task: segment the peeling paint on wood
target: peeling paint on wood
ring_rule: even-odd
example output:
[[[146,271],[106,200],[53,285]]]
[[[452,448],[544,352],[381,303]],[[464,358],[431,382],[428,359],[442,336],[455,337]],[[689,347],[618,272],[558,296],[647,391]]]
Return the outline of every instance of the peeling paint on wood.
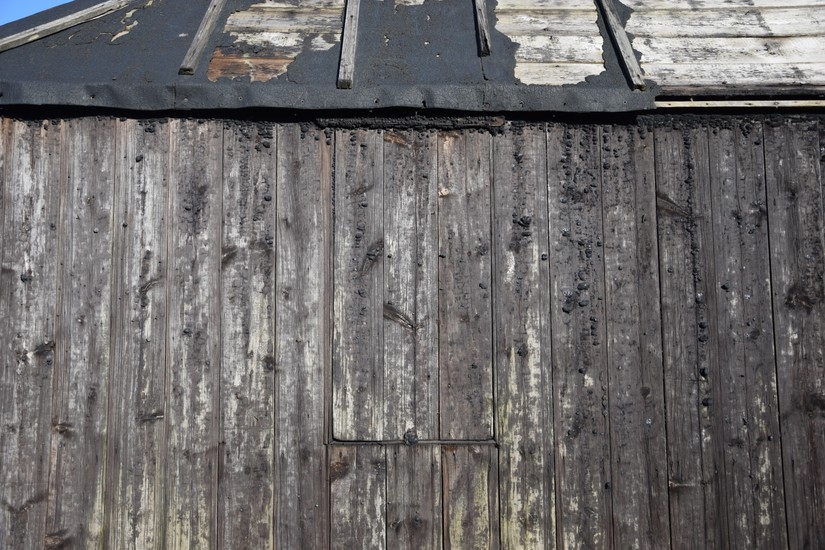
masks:
[[[541,2],[531,3],[509,0],[498,2],[495,9],[496,19],[495,28],[517,43],[515,77],[525,84],[555,85],[572,84],[583,81],[587,76],[596,75],[603,71],[603,52],[604,42],[597,25],[598,14],[596,6],[592,1],[580,0],[570,0],[558,4]]]
[[[325,51],[340,45],[343,28],[344,0],[327,2],[323,1],[303,2],[299,4],[284,2],[270,2],[254,4],[245,10],[234,12],[229,16],[224,31],[232,37],[232,43],[221,43],[213,54],[208,70],[208,80],[215,81],[221,78],[248,78],[254,82],[266,82],[283,74],[302,51]]]
[[[627,0],[626,4],[634,10],[625,28],[633,36],[632,45],[641,55],[641,63],[646,75],[667,90],[705,89],[709,90],[748,86],[770,87],[802,83],[813,86],[825,84],[825,60],[822,55],[822,28],[825,23],[825,5],[820,2],[782,2],[770,0],[737,4],[721,0],[664,3],[658,0]]]

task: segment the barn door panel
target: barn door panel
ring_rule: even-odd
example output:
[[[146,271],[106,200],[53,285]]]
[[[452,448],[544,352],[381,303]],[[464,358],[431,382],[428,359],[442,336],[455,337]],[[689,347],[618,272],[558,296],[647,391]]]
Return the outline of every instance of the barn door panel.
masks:
[[[337,132],[335,150],[334,294],[333,315],[333,437],[338,440],[359,441],[464,439],[483,440],[492,439],[492,401],[490,262],[490,135],[472,134],[441,134],[431,132],[358,130]]]

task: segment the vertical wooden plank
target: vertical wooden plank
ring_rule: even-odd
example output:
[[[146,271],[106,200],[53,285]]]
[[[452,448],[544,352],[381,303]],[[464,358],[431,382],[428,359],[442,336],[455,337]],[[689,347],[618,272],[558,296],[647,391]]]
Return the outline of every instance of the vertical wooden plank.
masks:
[[[717,487],[719,439],[713,430],[710,406],[720,398],[712,393],[717,387],[718,362],[708,344],[715,329],[715,296],[712,250],[713,246],[709,226],[709,182],[707,132],[704,128],[687,128],[677,125],[662,125],[655,128],[657,220],[659,240],[660,285],[661,289],[665,403],[668,445],[668,481],[670,508],[671,540],[673,547],[696,548],[715,547],[724,544],[722,534],[726,533],[723,497]]]
[[[783,547],[787,545],[786,535],[774,357],[773,319],[771,313],[771,292],[762,126],[758,121],[739,120],[734,124],[710,128],[709,141],[713,228],[717,278],[713,283],[719,288],[716,313],[718,330],[716,336],[719,358],[719,381],[723,398],[716,405],[716,421],[722,424],[719,429],[724,435],[724,479],[727,504],[730,547]]]
[[[55,369],[56,379],[53,400],[53,420],[57,434],[52,440],[51,457],[48,532],[55,534],[55,540],[80,546],[100,546],[104,541],[104,500],[110,365],[110,320],[115,150],[115,120],[108,118],[81,118],[67,122],[65,136],[68,174],[59,191],[64,194],[59,229],[62,238],[58,258],[63,267],[59,290]]]
[[[485,132],[441,133],[438,138],[439,252],[439,299],[440,438],[450,440],[486,440],[493,437],[491,271],[491,194],[490,185],[491,163],[491,136]]]
[[[444,550],[457,549],[472,549],[483,550],[499,548],[499,531],[498,458],[497,449],[490,445],[454,445],[442,447],[444,516]]]
[[[218,428],[220,371],[220,290],[223,132],[222,123],[213,121],[173,120],[171,124],[170,169],[169,261],[167,279],[168,332],[167,337],[167,428],[165,436],[166,450],[166,519],[165,546],[171,548],[208,547],[215,539],[217,490]]]
[[[167,313],[167,216],[169,144],[169,123],[123,120],[116,124],[117,141],[116,194],[114,201],[113,287],[112,296],[112,364],[108,442],[106,511],[108,546],[115,548],[146,548],[160,546],[163,521],[163,469],[162,443],[166,418],[165,386]]]
[[[438,349],[437,212],[437,173],[435,133],[391,131],[383,133],[384,183],[384,284],[383,296],[384,320],[384,439],[438,439],[438,355],[432,351]]]
[[[441,492],[442,474],[441,451],[439,447],[434,445],[394,445],[386,448],[387,463],[386,516],[386,532],[387,548],[398,549],[440,549],[442,545],[442,507]]]
[[[333,434],[338,440],[381,440],[384,436],[384,378],[383,329],[384,257],[383,140],[381,132],[372,130],[339,131],[335,133],[335,210],[334,255]]]
[[[225,547],[274,548],[274,520],[275,300],[275,160],[272,155],[276,149],[273,127],[267,124],[235,123],[226,128],[224,146],[223,217],[221,314],[222,360],[220,392],[221,398],[221,441],[218,520],[218,545]]]
[[[494,207],[493,284],[497,415],[497,440],[500,446],[501,538],[502,546],[508,548],[555,548],[555,491],[553,433],[553,383],[550,369],[551,357],[547,204],[546,138],[544,125],[505,131],[493,138],[493,201]]]
[[[559,545],[565,547],[607,548],[612,544],[608,377],[605,345],[604,278],[600,176],[600,128],[592,126],[564,126],[553,124],[548,127],[548,146],[549,261],[552,268],[550,285],[552,336],[552,357],[555,427]]]
[[[791,548],[825,548],[825,486],[825,412],[825,349],[822,336],[825,332],[825,291],[822,286],[825,275],[825,250],[822,181],[819,163],[819,147],[816,123],[804,120],[774,119],[764,128],[770,238],[773,305],[785,489],[788,529],[788,543]]]
[[[63,123],[29,123],[2,118],[0,139],[3,161],[1,196],[2,212],[2,248],[0,252],[0,423],[0,541],[11,548],[38,548],[44,546],[46,533],[50,439],[59,427],[52,425],[52,394],[55,360],[55,321],[59,267],[57,259],[60,193],[59,183],[64,175],[62,171],[61,135]]]
[[[656,201],[653,136],[645,127],[617,126],[602,127],[602,168],[607,356],[609,374],[614,544],[618,548],[667,548],[670,543],[668,514],[667,461],[663,377],[658,252],[656,229]]]
[[[329,472],[331,501],[331,531],[330,536],[331,548],[336,549],[367,548],[379,550],[387,547],[386,531],[387,461],[385,447],[381,445],[354,445],[331,447]]]
[[[326,462],[324,409],[329,308],[327,282],[328,227],[332,224],[328,216],[331,193],[331,161],[330,148],[323,133],[316,129],[304,131],[297,125],[278,126],[277,144],[276,305],[275,382],[276,386],[275,419],[276,498],[275,513],[276,548],[328,548],[328,487]]]

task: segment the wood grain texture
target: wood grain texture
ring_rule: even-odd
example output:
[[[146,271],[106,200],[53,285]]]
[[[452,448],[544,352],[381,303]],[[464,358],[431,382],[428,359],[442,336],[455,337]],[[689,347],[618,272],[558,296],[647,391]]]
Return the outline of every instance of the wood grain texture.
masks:
[[[440,447],[436,445],[396,445],[386,448],[387,466],[386,507],[386,543],[388,548],[413,550],[422,549],[442,549],[442,455]]]
[[[215,121],[173,120],[170,124],[171,139],[170,158],[176,161],[170,168],[170,209],[168,237],[167,305],[168,311],[166,394],[165,473],[165,545],[169,548],[189,548],[193,546],[206,546],[216,539],[217,475],[219,440],[221,313],[220,278],[222,230],[223,124]]]
[[[770,268],[766,214],[765,177],[761,122],[743,120],[729,127],[710,127],[709,132],[709,161],[712,196],[712,217],[717,277],[714,283],[719,289],[716,313],[718,332],[715,339],[719,357],[719,376],[722,398],[716,405],[718,429],[723,434],[724,456],[723,481],[726,486],[730,546],[783,547],[787,545],[785,525],[781,448],[776,439],[779,429],[771,299]]]
[[[645,90],[647,85],[645,81],[643,72],[631,45],[627,32],[625,31],[624,24],[616,10],[613,0],[599,0],[606,27],[607,27],[613,39],[614,44],[619,55],[619,59],[632,87],[635,89]]]
[[[825,545],[825,524],[819,520],[825,512],[825,440],[822,435],[825,428],[824,395],[825,349],[823,345],[825,294],[823,287],[823,264],[825,249],[822,180],[819,161],[821,153],[817,124],[809,120],[789,118],[772,119],[765,126],[765,155],[769,218],[773,305],[782,443],[789,546],[793,548],[815,548]]]
[[[553,401],[551,355],[547,201],[546,140],[544,124],[533,127],[505,131],[493,138],[494,270],[493,280],[497,438],[500,448],[501,545],[507,548],[553,548],[556,542]]]
[[[478,43],[479,55],[485,57],[491,55],[491,41],[489,20],[486,0],[474,0],[476,31]]]
[[[335,132],[335,217],[334,252],[333,437],[342,440],[383,440],[385,405],[383,335],[385,323],[383,316],[384,272],[384,194],[383,139],[379,132],[364,130]]]
[[[345,7],[340,58],[337,82],[337,87],[341,89],[352,89],[354,79],[358,36],[360,5],[360,0],[346,0],[346,5]]]
[[[656,152],[655,165],[661,296],[669,297],[662,304],[664,382],[668,453],[668,478],[671,542],[674,547],[701,548],[723,544],[723,534],[727,533],[721,495],[718,489],[718,454],[723,448],[713,431],[713,418],[709,409],[721,397],[714,394],[717,384],[718,362],[708,349],[708,342],[715,331],[715,318],[707,312],[715,312],[714,289],[713,258],[707,216],[710,206],[707,195],[709,186],[707,131],[702,128],[674,124],[657,126],[654,135]]]
[[[3,222],[0,242],[0,368],[0,538],[9,548],[38,548],[44,545],[46,536],[50,446],[52,437],[61,437],[52,421],[52,401],[55,361],[57,282],[60,275],[58,249],[60,194],[53,188],[66,176],[62,150],[62,123],[25,122],[2,118],[0,122],[0,210]]]
[[[221,278],[221,346],[222,360],[220,393],[221,449],[219,475],[218,535],[222,547],[274,548],[275,465],[274,461],[275,415],[275,243],[276,145],[273,125],[240,123],[226,127],[223,155],[226,168],[223,180],[223,224]]]
[[[82,546],[102,545],[104,534],[104,500],[109,390],[111,371],[110,344],[111,329],[110,318],[115,150],[115,128],[113,119],[80,118],[68,122],[65,129],[67,174],[58,190],[63,198],[59,231],[62,237],[58,257],[63,269],[59,290],[55,362],[55,388],[52,413],[57,433],[52,439],[50,477],[48,533],[61,533],[62,540]]]
[[[439,389],[438,340],[438,217],[436,142],[435,133],[387,131],[383,133],[383,179],[384,239],[383,338],[384,391],[383,438],[397,440],[407,438],[438,440],[438,395]]]
[[[275,518],[276,548],[328,548],[328,485],[325,444],[325,385],[327,378],[328,337],[330,309],[327,282],[329,244],[332,150],[321,130],[315,129],[304,131],[297,125],[278,126],[276,255],[277,259],[276,283],[275,420],[276,499]]]
[[[498,471],[497,449],[490,446],[463,445],[442,447],[444,518],[444,550],[457,549],[466,549],[483,550],[499,548]]]
[[[116,122],[117,150],[115,179],[112,308],[112,346],[106,494],[107,546],[134,549],[160,546],[165,519],[163,512],[164,478],[162,446],[166,413],[165,385],[167,317],[166,298],[168,193],[169,123],[124,120]]]
[[[179,74],[184,75],[193,75],[197,69],[200,60],[208,45],[217,26],[220,17],[224,9],[227,0],[211,0],[209,5],[199,27],[194,36],[191,44],[182,62],[179,70]]]
[[[61,31],[81,24],[126,6],[132,0],[108,0],[66,16],[7,37],[0,40],[0,52],[8,50],[40,39],[57,33]]]
[[[627,32],[642,40],[646,37],[758,37],[819,36],[825,16],[825,6],[783,7],[756,9],[747,4],[738,4],[711,12],[689,9],[681,10],[675,9],[643,11],[637,11],[632,14],[626,26]]]
[[[357,446],[330,446],[330,468],[329,472],[331,503],[330,541],[332,549],[368,548],[380,550],[387,547],[386,531],[387,527],[386,513],[387,485],[387,460],[385,447],[378,445],[361,445]]]
[[[604,270],[602,228],[600,130],[594,126],[564,126],[552,123],[548,128],[547,154],[549,227],[550,297],[551,302],[554,423],[556,446],[556,500],[560,547],[608,548],[612,540],[609,420],[609,394],[605,339]]]
[[[668,514],[667,457],[662,354],[662,332],[659,293],[659,260],[656,226],[654,135],[644,126],[622,126],[602,127],[602,172],[605,274],[606,339],[609,382],[614,539],[612,544],[618,548],[667,548],[670,543],[670,530]]]
[[[441,133],[438,138],[439,232],[438,248],[440,408],[440,438],[447,440],[484,440],[493,438],[491,267],[491,137],[485,133]]]

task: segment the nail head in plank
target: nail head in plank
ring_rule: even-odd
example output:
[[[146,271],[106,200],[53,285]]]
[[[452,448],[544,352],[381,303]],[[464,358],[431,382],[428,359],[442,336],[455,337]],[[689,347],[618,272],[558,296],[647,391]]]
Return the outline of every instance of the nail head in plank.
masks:
[[[341,56],[339,67],[337,86],[341,89],[351,89],[353,84],[357,43],[358,25],[360,5],[360,0],[347,0],[345,12],[344,28],[342,37]]]
[[[226,3],[226,0],[212,0],[189,49],[186,54],[179,70],[179,74],[184,75],[190,75],[194,74],[197,65],[214,31],[221,13]]]
[[[0,40],[0,52],[6,51],[31,42],[50,36],[68,28],[73,27],[122,8],[129,4],[132,0],[110,0],[105,2],[48,23],[43,24],[10,36]]]
[[[491,55],[491,40],[487,10],[486,0],[474,0],[476,20],[477,30],[477,35],[479,43],[479,53],[481,57],[485,57]]]
[[[607,26],[618,50],[619,57],[634,89],[645,90],[647,87],[641,67],[634,54],[632,46],[614,6],[613,0],[599,0],[599,3],[605,16]]]

